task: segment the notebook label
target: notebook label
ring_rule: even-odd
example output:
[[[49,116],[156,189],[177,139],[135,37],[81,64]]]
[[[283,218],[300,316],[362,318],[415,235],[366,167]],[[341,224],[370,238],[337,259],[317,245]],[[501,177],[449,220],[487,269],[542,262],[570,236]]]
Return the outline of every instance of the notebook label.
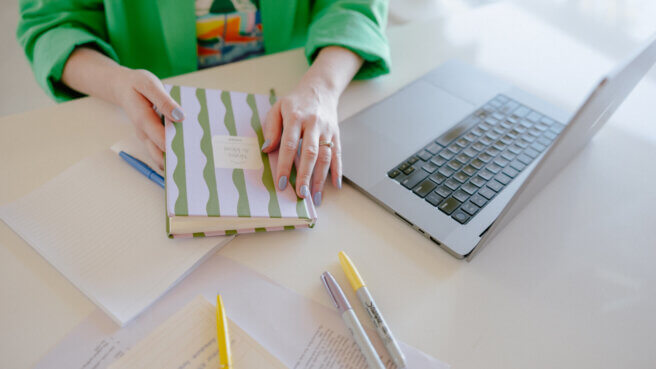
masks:
[[[263,166],[260,149],[257,137],[229,136],[212,136],[212,143],[215,168],[251,169],[261,169]]]

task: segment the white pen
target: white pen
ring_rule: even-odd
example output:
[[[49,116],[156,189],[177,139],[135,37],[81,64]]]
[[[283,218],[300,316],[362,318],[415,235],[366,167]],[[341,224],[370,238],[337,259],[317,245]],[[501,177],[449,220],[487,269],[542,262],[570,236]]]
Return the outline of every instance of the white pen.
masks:
[[[359,347],[367,362],[370,369],[386,369],[376,351],[357,318],[356,315],[335,279],[329,272],[324,272],[320,278],[324,284],[331,299],[339,311],[342,318],[353,337],[354,340]]]
[[[398,369],[406,368],[405,357],[385,320],[382,315],[373,298],[369,292],[364,281],[357,270],[355,266],[343,250],[339,254],[340,264],[357,296],[363,305],[376,329],[377,334],[380,337]]]

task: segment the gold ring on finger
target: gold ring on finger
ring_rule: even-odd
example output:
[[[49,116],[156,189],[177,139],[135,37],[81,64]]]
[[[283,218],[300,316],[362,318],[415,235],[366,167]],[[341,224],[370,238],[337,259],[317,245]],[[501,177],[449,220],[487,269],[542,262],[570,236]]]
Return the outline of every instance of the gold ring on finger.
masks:
[[[329,146],[327,147],[332,148],[334,145],[335,144],[331,141],[320,141],[319,144],[319,146]]]

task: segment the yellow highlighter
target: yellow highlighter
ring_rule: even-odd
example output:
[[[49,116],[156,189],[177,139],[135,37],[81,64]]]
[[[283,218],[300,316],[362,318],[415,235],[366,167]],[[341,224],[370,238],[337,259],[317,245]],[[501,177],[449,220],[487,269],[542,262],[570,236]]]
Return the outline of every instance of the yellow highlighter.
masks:
[[[232,369],[232,361],[230,347],[230,341],[228,329],[228,323],[222,301],[221,296],[217,294],[216,320],[217,322],[217,338],[219,357],[219,369]]]
[[[367,288],[362,278],[354,265],[343,250],[339,254],[340,264],[358,298],[367,312],[375,328],[378,335],[383,342],[386,349],[394,362],[399,369],[406,367],[405,357],[391,331],[384,319]]]

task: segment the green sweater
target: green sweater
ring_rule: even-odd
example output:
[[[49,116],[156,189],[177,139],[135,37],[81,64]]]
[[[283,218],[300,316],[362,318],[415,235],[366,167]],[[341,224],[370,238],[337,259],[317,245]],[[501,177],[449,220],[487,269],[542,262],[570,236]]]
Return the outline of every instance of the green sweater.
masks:
[[[197,62],[194,0],[20,0],[20,19],[17,31],[17,37],[30,63],[38,83],[56,100],[65,101],[80,95],[61,84],[61,76],[68,57],[77,46],[92,46],[126,67],[147,69],[162,78],[197,70]],[[362,57],[366,61],[355,78],[368,78],[389,72],[390,61],[388,44],[384,32],[387,16],[387,0],[260,0],[266,54],[304,46],[307,59],[310,63],[322,47],[336,45],[348,48]]]

